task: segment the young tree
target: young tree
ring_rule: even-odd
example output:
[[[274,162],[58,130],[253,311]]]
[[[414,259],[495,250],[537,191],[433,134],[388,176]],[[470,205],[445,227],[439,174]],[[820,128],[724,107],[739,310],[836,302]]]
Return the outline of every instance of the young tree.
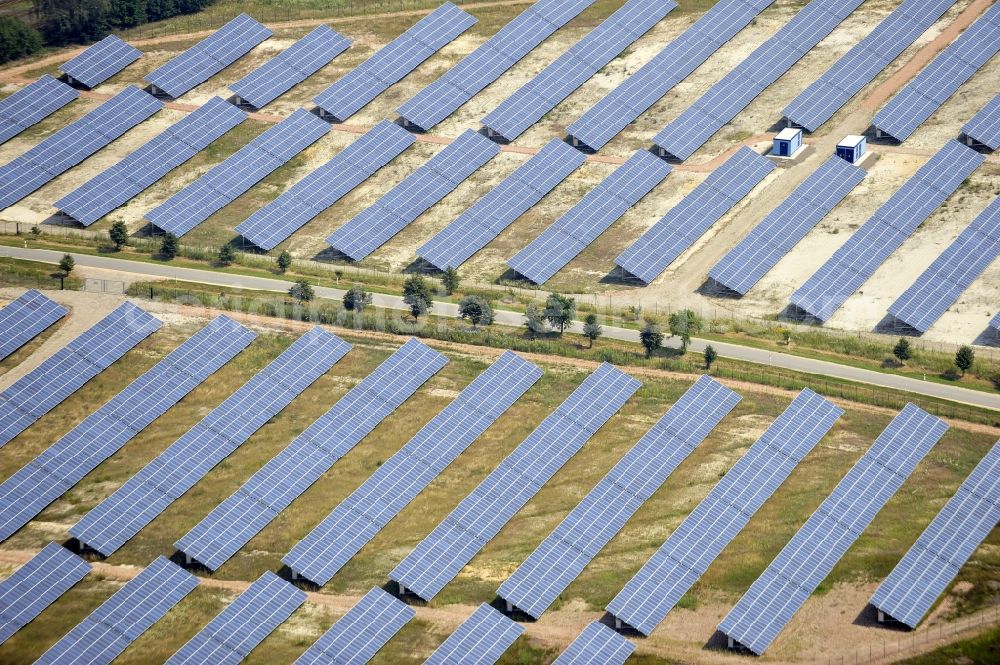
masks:
[[[342,270],[338,269],[333,272],[336,278],[336,282],[339,286],[339,283],[344,274]]]
[[[493,323],[494,317],[494,313],[491,306],[488,301],[481,297],[473,295],[467,295],[462,298],[459,303],[459,314],[462,319],[468,319],[472,324],[474,328],[483,325],[487,326]]]
[[[64,254],[59,263],[59,268],[68,276],[73,270],[75,266],[75,261],[70,254]]]
[[[576,306],[575,299],[556,293],[552,293],[547,297],[544,313],[544,317],[553,328],[558,328],[560,335],[564,332],[565,327],[572,322],[576,312]]]
[[[705,347],[704,355],[706,370],[710,370],[712,365],[717,359],[717,353],[714,348],[710,345]]]
[[[589,340],[589,344],[588,348],[592,348],[594,341],[603,334],[603,328],[598,322],[596,314],[590,313],[585,317],[583,329],[583,335]]]
[[[218,261],[221,265],[226,266],[230,265],[234,261],[236,257],[234,248],[230,244],[226,244],[221,246],[218,252]]]
[[[289,289],[289,295],[296,300],[301,303],[312,301],[315,297],[315,293],[311,284],[306,279],[302,279],[295,282]]]
[[[526,308],[525,315],[525,325],[530,333],[534,335],[540,335],[547,332],[546,321],[544,314],[544,310],[534,303],[529,303]]]
[[[128,242],[129,236],[126,224],[122,220],[118,220],[113,223],[109,233],[110,240],[114,244],[116,251],[120,251]]]
[[[283,250],[278,256],[276,262],[280,273],[283,274],[292,266],[292,256],[287,250]]]
[[[33,225],[30,230],[31,234],[36,237],[40,236],[42,234],[42,230],[40,226],[36,225]]]
[[[671,314],[669,321],[669,325],[671,337],[675,336],[680,338],[682,343],[681,350],[681,354],[686,353],[692,335],[700,331],[702,326],[701,320],[696,313],[689,309],[685,309]]]
[[[178,239],[176,235],[168,232],[164,237],[160,249],[160,255],[167,260],[171,260],[177,256],[179,249]]]
[[[901,337],[892,350],[893,355],[897,358],[901,365],[904,365],[907,360],[911,359],[912,355],[909,342],[905,337]]]
[[[974,350],[970,346],[964,345],[958,349],[955,358],[955,364],[961,371],[963,376],[973,366],[975,358]]]
[[[457,290],[460,283],[460,277],[456,269],[449,267],[443,272],[441,279],[446,295],[451,295]]]
[[[650,358],[655,351],[662,345],[664,335],[659,326],[655,321],[649,320],[645,324],[640,333],[640,340],[646,352],[646,357]]]
[[[416,321],[420,316],[429,312],[433,305],[432,298],[432,294],[429,286],[425,280],[419,275],[413,275],[404,282],[404,302],[410,307],[410,311]]]
[[[346,292],[343,298],[343,302],[345,309],[352,311],[360,315],[367,306],[372,304],[373,298],[372,294],[363,290],[360,285],[355,285]]]

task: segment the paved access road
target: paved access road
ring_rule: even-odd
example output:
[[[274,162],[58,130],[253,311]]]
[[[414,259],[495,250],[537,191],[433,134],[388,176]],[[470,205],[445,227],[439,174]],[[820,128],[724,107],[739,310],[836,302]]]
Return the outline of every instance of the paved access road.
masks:
[[[1000,411],[1000,394],[973,390],[828,362],[723,342],[711,341],[719,356],[790,370],[838,378],[940,398]],[[286,293],[291,284],[286,280],[248,276],[100,256],[73,254],[76,265],[130,273],[150,277],[171,279],[217,286]],[[0,246],[0,256],[57,264],[63,253],[57,251]],[[604,337],[638,343],[640,333],[636,330],[603,325]],[[408,310],[401,297],[375,293],[373,305],[384,308]],[[523,325],[523,313],[496,309],[496,323],[518,327]],[[440,316],[457,317],[457,306],[451,303],[435,302],[433,313]],[[325,299],[338,300],[343,297],[345,289],[315,287],[316,295]],[[708,342],[694,338],[690,348],[697,352],[703,351]],[[575,321],[568,331],[578,333],[582,331],[582,324]]]

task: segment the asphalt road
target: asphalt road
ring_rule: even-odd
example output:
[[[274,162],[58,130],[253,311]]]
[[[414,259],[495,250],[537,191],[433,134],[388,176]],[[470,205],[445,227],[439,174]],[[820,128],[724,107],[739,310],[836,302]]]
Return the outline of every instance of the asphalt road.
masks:
[[[717,341],[711,341],[719,356],[790,370],[844,379],[992,409],[1000,411],[1000,394],[973,390],[823,361]],[[89,267],[219,286],[286,293],[290,285],[288,281],[179,267],[164,263],[148,263],[103,256],[73,254],[77,266]],[[63,254],[57,251],[0,246],[0,255],[56,264]],[[635,330],[603,325],[604,337],[639,343],[639,332]],[[400,296],[374,294],[374,304],[379,307],[408,311]],[[517,312],[496,310],[496,322],[514,327],[523,325],[523,315]],[[438,316],[457,317],[457,305],[436,301],[432,312]],[[318,297],[339,301],[345,293],[343,289],[314,287]],[[708,342],[694,338],[690,347],[697,352],[703,351]],[[575,322],[569,331],[580,333],[583,325]]]

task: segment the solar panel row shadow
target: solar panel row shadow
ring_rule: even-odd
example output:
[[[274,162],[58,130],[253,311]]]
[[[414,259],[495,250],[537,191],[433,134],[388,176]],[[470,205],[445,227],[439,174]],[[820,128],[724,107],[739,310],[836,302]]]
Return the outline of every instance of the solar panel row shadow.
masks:
[[[426,661],[426,665],[493,665],[524,631],[523,627],[502,614],[489,605],[484,603],[446,639],[431,655]]]
[[[53,113],[79,97],[78,92],[71,87],[47,74],[46,74],[0,101],[0,145]]]
[[[595,621],[588,624],[581,633],[553,663],[553,665],[623,665],[635,649],[635,645],[607,626]]]
[[[70,489],[101,463],[108,458],[249,344],[256,335],[225,316],[220,316],[186,341],[47,449],[0,484],[0,540],[7,539],[53,501]]]
[[[648,636],[663,620],[718,556],[790,474],[801,460],[826,434],[844,411],[806,387],[727,473],[607,606],[607,610],[619,621]]]
[[[796,612],[827,576],[843,555],[862,534],[885,504],[900,488],[926,454],[949,428],[944,422],[909,403],[888,426],[787,544],[722,621],[718,627],[725,635],[759,655],[763,654]]]
[[[775,0],[722,0],[715,4],[690,27],[632,75],[626,79],[569,126],[567,132],[572,139],[595,150],[600,149],[702,64],[716,51],[745,27]]]
[[[982,144],[993,150],[1000,148],[1000,94],[997,94],[964,126],[962,132],[974,141]]]
[[[448,362],[445,357],[412,338],[343,397],[207,516],[174,544],[178,550],[215,571],[248,542],[317,480],[431,377]],[[305,562],[297,562],[292,568],[300,572],[307,567]]]
[[[133,47],[115,35],[110,35],[90,46],[82,53],[68,61],[61,67],[62,71],[74,81],[92,89],[121,71],[126,67],[139,59],[142,55],[141,51]]]
[[[26,343],[64,317],[68,312],[65,308],[36,290],[30,289],[0,309],[0,361],[6,358]]]

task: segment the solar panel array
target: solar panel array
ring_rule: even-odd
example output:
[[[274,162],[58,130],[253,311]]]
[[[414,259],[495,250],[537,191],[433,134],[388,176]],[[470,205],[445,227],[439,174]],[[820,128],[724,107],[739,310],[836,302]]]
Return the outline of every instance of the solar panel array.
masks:
[[[743,147],[718,168],[620,255],[615,263],[630,274],[649,284],[714,225],[726,213],[748,195],[751,190],[776,168],[774,164],[748,147]]]
[[[351,46],[351,41],[326,25],[321,25],[273,58],[238,81],[228,86],[241,100],[258,109],[262,108],[321,69]]]
[[[890,424],[793,537],[722,621],[719,626],[720,631],[760,656],[872,521],[884,505],[899,489],[934,444],[941,438],[948,427],[944,422],[909,403]]]
[[[1000,254],[1000,198],[993,201],[921,275],[888,309],[889,314],[921,333],[927,331]]]
[[[648,636],[707,569],[729,543],[746,525],[767,499],[773,494],[801,460],[831,428],[844,411],[806,387],[727,473],[607,606],[607,610],[619,620]]]
[[[130,302],[125,302],[93,326],[46,359],[42,363],[7,387],[0,395],[0,447],[6,444],[99,373],[119,359],[129,350],[160,327],[161,322]]]
[[[106,556],[110,556],[237,449],[347,353],[351,347],[335,335],[317,327],[303,335],[278,357],[220,404],[199,422],[69,529],[70,534],[82,543]]]
[[[581,633],[553,663],[553,665],[623,665],[635,649],[635,645],[607,626],[595,621],[587,625]]]
[[[134,86],[130,86],[79,119],[50,135],[40,143],[0,168],[0,209],[6,208],[22,199],[115,140],[162,108],[162,103]]]
[[[541,370],[509,351],[478,377],[452,402],[426,425],[405,445],[325,518],[282,559],[284,563],[313,582],[325,584],[433,480],[541,377]]]
[[[678,5],[672,0],[629,0],[557,59],[500,104],[481,121],[484,126],[508,141],[514,140],[543,117],[655,25]]]
[[[445,640],[424,663],[428,665],[493,665],[516,640],[524,632],[524,628],[488,605],[484,603]]]
[[[330,117],[339,122],[345,121],[391,86],[402,79],[428,58],[474,25],[477,19],[450,2],[446,2],[437,9],[348,73],[313,99],[324,117]]]
[[[133,47],[115,35],[108,36],[87,48],[84,52],[73,58],[61,66],[62,71],[74,80],[89,88],[94,88],[139,59],[142,55],[141,51]]]
[[[989,327],[993,329],[995,333],[1000,334],[1000,312],[998,312],[989,323]]]
[[[579,203],[543,231],[539,236],[507,262],[512,269],[536,284],[543,284],[586,248],[669,174],[671,167],[648,151],[640,150],[581,199]]]
[[[341,151],[328,162],[314,170],[267,205],[236,227],[236,231],[259,247],[271,250],[366,180],[415,142],[414,136],[394,123],[384,120]]]
[[[232,155],[145,215],[157,227],[180,236],[188,232],[246,192],[254,185],[325,135],[330,129],[329,124],[304,109],[298,109],[291,115],[262,133]]]
[[[966,82],[977,71],[1000,50],[1000,5],[995,5],[990,8],[944,50],[875,115],[873,125],[879,130],[900,141],[905,140]]]
[[[832,31],[855,9],[861,4],[862,0],[812,0],[783,27],[654,137],[654,144],[661,150],[678,159],[687,159],[699,148]]]
[[[639,381],[604,362],[510,454],[390,573],[389,577],[424,600],[431,600],[502,528],[625,402],[641,385]]]
[[[823,322],[828,320],[854,292],[858,290],[886,259],[907,240],[933,211],[939,207],[984,160],[984,156],[952,139],[926,163],[869,218],[790,298],[791,304]]]
[[[1000,94],[996,94],[963,128],[962,133],[992,150],[1000,149]]]
[[[954,4],[955,0],[905,0],[896,9],[822,75],[785,107],[784,115],[795,124],[814,132],[865,86],[869,83],[931,26]]]
[[[0,540],[5,540],[109,457],[250,343],[256,335],[225,316],[220,316],[190,338],[43,452],[0,484]]]
[[[326,240],[334,249],[355,261],[364,259],[460,185],[465,179],[499,153],[500,146],[472,130],[466,130],[460,136],[377,201],[337,229]]]
[[[979,546],[989,535],[1000,520],[1000,443],[996,443],[959,487],[957,491],[879,587],[871,598],[872,605],[896,620],[915,628]]]
[[[343,397],[329,410],[258,471],[245,483],[174,544],[180,551],[212,570],[216,570],[296,499],[432,376],[448,362],[445,357],[412,338]]]
[[[585,497],[499,588],[497,595],[537,620],[601,550],[703,440],[718,423],[740,400],[740,396],[707,376],[702,376]]]
[[[0,645],[39,615],[46,608],[87,575],[92,567],[63,547],[55,543],[49,543],[46,547],[8,577],[0,582]]]
[[[239,665],[261,642],[306,601],[306,594],[268,570],[248,587],[240,596],[224,609],[167,661],[167,665]]]
[[[553,139],[488,193],[464,212],[454,221],[418,249],[419,256],[440,270],[458,267],[495,238],[587,160],[583,154],[559,139]]]
[[[708,276],[718,284],[743,296],[761,279],[859,184],[865,178],[865,171],[834,155],[830,157],[798,186],[786,199],[773,210],[710,270]]]
[[[67,665],[77,663],[92,665],[108,665],[119,655],[198,585],[196,578],[164,557],[160,556],[60,639],[35,662],[40,665]]]
[[[65,308],[36,290],[30,289],[0,309],[0,360],[4,359],[26,343],[64,317],[68,312]]]
[[[37,80],[6,97],[0,101],[0,145],[58,110],[79,96],[76,90],[49,75],[45,74]]]
[[[715,4],[681,35],[593,106],[567,128],[571,137],[595,150],[600,149],[709,58],[714,52],[738,33],[775,0],[722,0]]]
[[[364,665],[416,614],[413,609],[383,590],[376,587],[368,593],[295,661],[295,665]]]
[[[234,18],[211,35],[147,75],[146,80],[169,97],[175,99],[207,80],[233,63],[272,35],[270,30],[244,13]]]
[[[406,122],[424,130],[431,129],[493,82],[556,31],[594,3],[594,0],[538,0],[502,28],[474,51],[397,109],[398,113]]]
[[[55,207],[84,225],[89,226],[117,208],[125,204],[171,171],[184,163],[246,118],[246,114],[216,96],[133,152],[56,202]]]

